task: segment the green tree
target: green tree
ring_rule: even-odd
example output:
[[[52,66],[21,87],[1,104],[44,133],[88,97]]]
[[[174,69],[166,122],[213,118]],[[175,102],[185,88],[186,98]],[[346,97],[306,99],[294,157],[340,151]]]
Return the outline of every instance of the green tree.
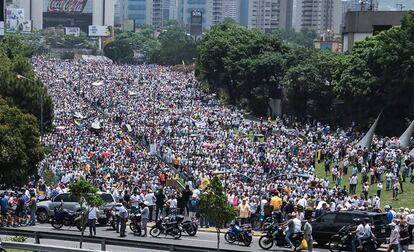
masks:
[[[290,63],[290,66],[286,73],[283,80],[288,102],[291,112],[300,117],[308,116],[308,115],[318,119],[329,119],[330,116],[333,116],[332,103],[335,96],[333,89],[335,82],[336,71],[338,62],[341,55],[326,51],[317,51],[311,50],[306,57],[300,59],[294,65]],[[292,59],[290,55],[288,58]]]
[[[233,23],[223,23],[212,27],[203,37],[197,47],[199,55],[197,61],[196,75],[200,79],[204,80],[208,83],[210,91],[215,92],[223,93],[228,96],[228,101],[233,104],[240,105],[241,102],[247,101],[247,106],[254,110],[259,106],[255,106],[254,103],[250,104],[252,100],[256,101],[261,98],[263,100],[267,98],[269,91],[277,87],[279,80],[279,76],[283,70],[283,59],[279,56],[287,50],[276,37],[258,32]]]
[[[132,49],[130,44],[123,40],[117,40],[107,44],[104,49],[104,54],[109,58],[115,62],[120,63],[131,63],[133,60],[134,53]]]
[[[104,204],[103,199],[97,194],[98,190],[94,185],[84,179],[80,179],[79,181],[73,182],[69,184],[69,189],[70,195],[79,200],[81,210],[82,218],[81,217],[82,223],[81,237],[80,244],[80,248],[82,248],[83,239],[89,210],[85,208],[85,203],[88,207],[93,206],[99,206]]]
[[[344,115],[346,119],[353,118],[365,129],[368,126],[370,119],[375,118],[381,110],[383,112],[383,117],[388,120],[381,120],[378,128],[380,133],[394,135],[401,134],[405,127],[405,118],[414,119],[413,101],[411,94],[414,90],[414,42],[412,38],[412,32],[414,29],[414,12],[411,12],[404,17],[401,27],[394,27],[358,43],[354,47],[352,52],[343,63],[335,90],[339,97],[345,101],[344,108]]]
[[[314,48],[314,39],[316,39],[317,35],[315,31],[311,30],[304,28],[306,29],[303,29],[299,32],[297,32],[293,29],[283,30],[283,29],[274,31],[276,32],[273,33],[286,43],[292,44],[296,44],[308,48]]]
[[[184,62],[189,63],[193,62],[193,58],[197,57],[197,52],[195,44],[192,37],[187,34],[186,31],[178,22],[171,21],[167,24],[163,28],[158,38],[160,45],[157,51],[153,51],[153,59],[158,63],[166,65],[174,65],[181,64],[184,60]]]
[[[37,174],[37,164],[43,159],[44,151],[40,144],[39,139],[40,135],[35,116],[24,113],[17,108],[9,105],[3,100],[0,97],[0,185],[9,187],[14,186],[21,186],[28,182],[28,178]]]
[[[40,126],[41,112],[43,107],[43,118],[44,128],[46,129],[51,127],[53,118],[53,102],[46,89],[40,80],[36,79],[31,65],[24,54],[26,46],[20,41],[16,41],[13,39],[0,42],[0,63],[2,67],[0,69],[0,95],[8,102],[16,106],[25,113],[29,113],[36,116]],[[18,75],[24,76],[24,78],[17,79]]]
[[[200,195],[200,213],[204,216],[211,221],[215,223],[215,226],[217,234],[217,252],[220,248],[220,229],[225,227],[226,223],[228,223],[234,219],[237,215],[236,209],[228,204],[226,196],[223,190],[222,184],[220,180],[217,176],[214,176],[212,180],[206,189],[207,190]]]

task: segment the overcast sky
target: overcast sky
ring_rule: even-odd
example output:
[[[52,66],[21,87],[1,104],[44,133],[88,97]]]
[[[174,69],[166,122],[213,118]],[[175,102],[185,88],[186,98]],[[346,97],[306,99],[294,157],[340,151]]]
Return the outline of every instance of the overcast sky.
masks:
[[[404,10],[413,9],[414,9],[414,0],[379,0],[379,4],[380,10],[393,10],[397,9],[397,3],[401,3],[401,4],[405,5],[405,6]]]

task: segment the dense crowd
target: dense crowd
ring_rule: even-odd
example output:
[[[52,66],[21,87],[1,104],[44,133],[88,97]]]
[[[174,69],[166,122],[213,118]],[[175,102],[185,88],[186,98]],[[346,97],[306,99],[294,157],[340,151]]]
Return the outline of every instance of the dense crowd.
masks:
[[[326,211],[358,209],[381,209],[380,197],[384,194],[383,188],[397,198],[403,191],[403,183],[414,182],[414,173],[408,152],[397,149],[394,139],[375,137],[370,150],[354,147],[360,136],[354,132],[352,127],[345,129],[333,129],[326,125],[316,122],[299,122],[287,116],[276,120],[252,120],[245,117],[242,111],[234,107],[221,105],[214,94],[204,94],[193,73],[178,72],[168,67],[153,65],[116,65],[108,62],[77,60],[50,60],[40,56],[32,59],[37,76],[47,87],[55,105],[54,129],[43,137],[43,142],[52,150],[38,167],[41,175],[48,169],[55,174],[55,182],[47,185],[42,180],[37,193],[40,200],[52,197],[66,189],[68,183],[82,177],[94,183],[103,191],[111,192],[117,199],[129,198],[135,195],[140,203],[149,202],[152,220],[153,211],[161,212],[165,204],[188,210],[188,203],[193,197],[197,198],[214,174],[220,174],[227,193],[229,203],[240,208],[240,217],[246,221],[256,221],[270,215],[271,210],[282,210],[286,215],[295,211],[303,219],[307,210],[318,215]],[[175,188],[178,176],[188,188],[179,192]],[[325,169],[325,177],[316,177],[316,164]],[[350,174],[349,183],[342,178]]]

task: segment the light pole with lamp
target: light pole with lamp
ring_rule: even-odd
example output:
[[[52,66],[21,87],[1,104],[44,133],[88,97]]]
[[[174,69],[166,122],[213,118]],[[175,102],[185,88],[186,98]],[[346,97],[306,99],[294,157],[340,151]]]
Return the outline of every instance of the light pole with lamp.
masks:
[[[38,97],[40,101],[40,125],[41,135],[40,139],[42,143],[43,142],[44,128],[43,122],[44,124],[43,117],[43,89],[42,92],[39,94],[37,94],[41,97]],[[24,79],[31,82],[35,83],[37,81],[32,79],[31,79],[19,74],[17,74],[16,77],[19,80]]]

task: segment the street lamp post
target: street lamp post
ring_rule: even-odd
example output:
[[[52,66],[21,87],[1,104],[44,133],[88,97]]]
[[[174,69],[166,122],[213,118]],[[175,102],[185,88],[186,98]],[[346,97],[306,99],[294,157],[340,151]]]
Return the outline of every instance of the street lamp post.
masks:
[[[41,135],[40,139],[42,143],[43,141],[44,130],[43,109],[43,90],[42,92],[38,94],[38,98],[40,101],[40,125]],[[24,79],[34,83],[37,81],[32,79],[31,79],[24,76],[18,74],[17,76],[16,74],[17,79]]]

